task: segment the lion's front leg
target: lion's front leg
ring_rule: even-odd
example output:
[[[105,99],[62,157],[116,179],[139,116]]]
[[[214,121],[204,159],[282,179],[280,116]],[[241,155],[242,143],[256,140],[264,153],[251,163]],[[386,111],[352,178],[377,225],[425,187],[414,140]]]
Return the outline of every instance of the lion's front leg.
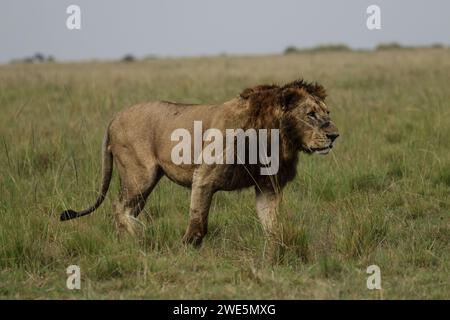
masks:
[[[183,238],[183,242],[199,246],[207,232],[208,214],[214,191],[212,183],[209,183],[208,175],[207,171],[200,168],[194,175],[192,186],[191,201],[190,206],[188,227]]]
[[[261,188],[257,186],[255,187],[256,195],[256,210],[259,218],[262,224],[264,230],[270,242],[273,242],[277,233],[277,221],[278,209],[280,202],[281,197],[279,193],[269,188]]]

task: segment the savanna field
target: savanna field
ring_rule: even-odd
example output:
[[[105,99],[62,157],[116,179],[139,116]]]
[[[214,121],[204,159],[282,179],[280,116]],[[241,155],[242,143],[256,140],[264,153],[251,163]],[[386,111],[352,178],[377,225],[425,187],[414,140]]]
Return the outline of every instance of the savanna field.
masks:
[[[0,66],[0,297],[10,299],[113,299],[145,298],[152,299],[408,299],[450,299],[450,49],[404,49],[369,52],[326,52],[250,57],[219,57],[147,60],[131,62],[114,62],[18,64]],[[255,212],[253,190],[216,194],[211,208],[209,232],[199,250],[181,243],[188,219],[190,191],[163,178],[151,195],[139,220],[146,226],[142,239],[118,241],[111,205],[119,190],[116,171],[107,198],[101,207],[90,216],[61,223],[58,214],[66,208],[83,209],[95,201],[101,178],[101,142],[107,125],[114,114],[125,107],[138,102],[158,99],[194,103],[217,103],[230,99],[247,87],[263,83],[284,83],[300,77],[319,82],[328,89],[331,114],[342,134],[329,156],[301,155],[296,179],[285,188],[280,215],[283,230],[275,259],[267,260],[264,234]],[[66,286],[66,267],[79,264],[81,271],[81,290],[68,290]],[[368,290],[366,268],[374,264],[381,268],[382,290]]]

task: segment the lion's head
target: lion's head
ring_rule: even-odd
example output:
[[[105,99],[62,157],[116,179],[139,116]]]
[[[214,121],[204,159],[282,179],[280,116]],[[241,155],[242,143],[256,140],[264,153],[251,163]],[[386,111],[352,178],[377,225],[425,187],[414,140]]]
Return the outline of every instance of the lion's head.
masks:
[[[318,84],[310,84],[300,80],[288,84],[281,88],[281,102],[285,114],[284,117],[285,124],[289,126],[290,133],[296,135],[296,139],[299,149],[307,153],[327,154],[331,149],[335,140],[339,135],[338,129],[332,121],[330,117],[330,111],[325,103],[326,93],[324,88]]]
[[[255,111],[258,114],[257,119],[265,118],[263,123],[268,124],[267,118],[277,118],[280,122],[280,128],[285,135],[290,140],[292,148],[309,153],[327,154],[331,149],[335,140],[339,135],[337,128],[330,118],[330,111],[325,103],[326,93],[324,87],[316,83],[308,83],[302,80],[297,80],[283,86],[273,85],[262,85],[244,90],[241,94],[241,97],[249,100]]]

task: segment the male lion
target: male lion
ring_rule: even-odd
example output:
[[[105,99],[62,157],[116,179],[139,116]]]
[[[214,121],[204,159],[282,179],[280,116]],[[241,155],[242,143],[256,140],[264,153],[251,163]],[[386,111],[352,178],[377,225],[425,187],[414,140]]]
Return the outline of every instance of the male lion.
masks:
[[[76,212],[72,210],[64,211],[59,218],[63,221],[86,215],[97,209],[105,198],[111,179],[114,159],[120,178],[120,198],[114,205],[116,221],[120,231],[125,230],[132,234],[136,232],[136,219],[143,208],[148,197],[162,176],[166,176],[177,184],[192,188],[188,227],[183,238],[183,242],[199,245],[207,232],[208,212],[213,195],[216,191],[223,190],[229,191],[254,186],[256,194],[256,210],[264,229],[269,235],[275,232],[277,208],[279,203],[281,190],[295,176],[299,152],[325,154],[329,152],[335,140],[339,135],[336,126],[331,122],[328,109],[324,102],[326,97],[325,89],[317,83],[311,84],[300,79],[282,86],[274,85],[262,85],[246,89],[238,96],[219,105],[189,104],[181,104],[162,101],[139,104],[122,111],[111,122],[106,132],[103,143],[103,178],[100,193],[94,205],[86,210]],[[203,129],[216,128],[223,132],[227,129],[240,128],[244,130],[251,129],[279,129],[279,171],[273,175],[261,175],[260,170],[265,164],[259,162],[255,164],[204,164],[174,164],[171,158],[171,152],[176,143],[170,139],[174,130],[184,128],[193,133],[194,121],[202,120]]]

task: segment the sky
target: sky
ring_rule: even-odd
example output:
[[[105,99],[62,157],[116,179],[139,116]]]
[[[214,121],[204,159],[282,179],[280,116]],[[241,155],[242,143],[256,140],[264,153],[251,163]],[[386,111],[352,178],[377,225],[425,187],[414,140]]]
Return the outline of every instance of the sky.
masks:
[[[0,63],[8,63],[11,59],[28,57],[38,52],[53,56],[60,61],[72,61],[96,59],[118,59],[129,53],[139,58],[151,55],[162,56],[185,56],[226,54],[268,54],[282,52],[287,46],[308,47],[326,43],[343,43],[355,48],[371,49],[379,43],[398,42],[407,45],[427,45],[435,43],[450,45],[450,0],[276,0],[41,0],[37,1],[21,0],[0,0]],[[368,30],[366,23],[368,16],[365,9],[373,3],[381,8],[381,30]],[[69,5],[78,5],[81,10],[81,30],[70,30],[65,26],[68,15],[65,11]]]

